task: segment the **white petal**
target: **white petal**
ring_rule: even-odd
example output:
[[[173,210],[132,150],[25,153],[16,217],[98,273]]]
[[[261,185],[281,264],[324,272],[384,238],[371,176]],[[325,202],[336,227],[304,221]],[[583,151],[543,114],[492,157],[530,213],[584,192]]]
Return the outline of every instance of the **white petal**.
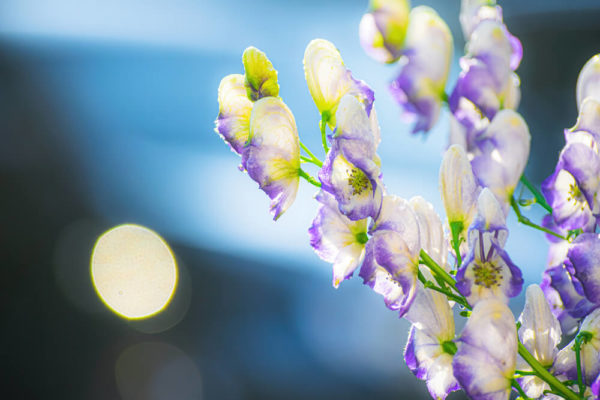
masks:
[[[534,357],[544,366],[550,366],[555,358],[562,335],[560,324],[556,318],[552,313],[542,290],[538,285],[533,284],[528,287],[526,293],[526,302],[522,313],[519,319],[521,326],[519,330],[519,336],[521,341]]]

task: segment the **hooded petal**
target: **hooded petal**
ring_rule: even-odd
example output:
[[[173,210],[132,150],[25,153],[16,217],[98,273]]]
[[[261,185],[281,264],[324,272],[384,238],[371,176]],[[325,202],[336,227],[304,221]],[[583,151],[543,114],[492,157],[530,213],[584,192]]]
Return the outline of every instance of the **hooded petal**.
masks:
[[[577,80],[576,93],[578,107],[580,110],[585,98],[591,98],[600,101],[600,55],[598,54],[589,59],[580,72]]]
[[[460,222],[466,228],[470,225],[475,215],[477,200],[480,189],[477,183],[465,150],[460,145],[451,145],[444,155],[440,169],[439,178],[440,191],[449,223]]]
[[[331,42],[321,39],[314,39],[306,48],[303,61],[306,81],[313,100],[320,112],[326,114],[329,126],[333,129],[336,124],[336,112],[338,104],[344,95],[350,93],[361,101],[367,113],[370,113],[374,99],[374,93],[364,82],[354,79],[351,73],[345,66],[338,50]]]
[[[509,199],[521,177],[528,159],[531,139],[527,125],[521,116],[513,110],[501,110],[494,118],[485,133],[479,138],[477,143],[480,153],[476,155],[471,162],[474,173],[482,186],[489,187],[501,203],[507,206]]]
[[[440,266],[448,270],[450,267],[446,264],[448,249],[448,241],[444,233],[443,225],[441,220],[431,204],[423,198],[419,196],[415,196],[409,200],[410,205],[417,217],[419,228],[421,248]]]
[[[263,52],[254,47],[249,47],[244,52],[242,58],[245,71],[245,85],[248,96],[253,102],[261,98],[271,96],[276,98],[279,94],[279,87],[277,77],[277,72],[274,68],[271,62]]]
[[[500,7],[496,5],[496,0],[462,0],[461,3],[460,15],[459,17],[465,41],[468,41],[473,31],[481,21],[490,19],[493,20],[502,21],[502,11]]]
[[[244,76],[239,74],[233,74],[227,76],[221,80],[218,91],[219,113],[216,122],[216,126],[215,130],[231,148],[236,154],[241,154],[243,148],[248,139],[250,119],[253,104],[247,96],[244,84]]]
[[[255,103],[251,115],[249,144],[243,149],[242,164],[251,178],[257,182],[259,186],[271,199],[271,210],[276,220],[295,200],[299,182],[300,155],[298,135],[294,118],[290,110],[279,98],[271,97],[265,97]]]
[[[551,365],[558,350],[558,345],[561,340],[562,333],[559,322],[552,313],[542,290],[539,286],[534,284],[528,287],[526,293],[526,302],[522,313],[519,318],[521,325],[518,332],[520,340],[529,351],[542,365],[547,366]],[[530,396],[538,398],[541,394]]]
[[[361,44],[366,53],[378,62],[387,63],[391,63],[397,61],[400,56],[405,37],[409,19],[410,5],[407,0],[370,0],[369,12],[365,14],[361,20],[359,28],[359,35]]]
[[[510,75],[518,66],[522,57],[522,47],[520,41],[508,32],[505,25],[500,21],[493,19],[488,19],[480,22],[474,30],[466,47],[467,55],[472,58],[476,58],[484,62],[492,74],[499,87],[503,87]]]
[[[515,369],[516,364],[517,346],[515,321],[510,309],[502,302],[494,299],[490,299],[478,303],[474,308],[457,344],[458,348],[453,360],[454,375],[469,397],[475,400],[508,400],[511,389],[511,382]]]
[[[488,249],[493,239],[499,246],[503,248],[506,242],[508,234],[508,230],[506,226],[506,219],[500,204],[492,192],[487,188],[483,188],[477,199],[477,213],[475,218],[469,229],[469,242],[471,248],[475,246],[474,241],[479,240],[479,233],[482,233],[485,241],[484,247]]]
[[[580,109],[576,125],[567,132],[569,133],[580,131],[587,132],[593,136],[596,142],[600,141],[600,98],[589,97],[584,99],[580,106]],[[570,135],[566,134],[567,141]]]
[[[600,305],[600,238],[598,234],[592,233],[585,233],[578,236],[573,243],[568,253],[569,260],[574,270],[574,274],[583,287],[583,290],[588,300],[599,305]]]
[[[365,254],[365,244],[367,240],[367,220],[352,221],[339,212],[337,203],[334,197],[326,192],[320,191],[316,198],[321,204],[309,230],[310,241],[311,245],[320,258],[327,262],[333,263],[333,286],[337,288],[342,280],[348,279],[362,262]]]
[[[413,133],[430,130],[437,121],[448,75],[453,51],[453,45],[452,36],[447,25],[432,8],[420,6],[412,9],[403,53],[404,57],[400,73],[395,80],[391,82],[390,89],[397,102],[403,107],[406,116],[410,119],[416,119],[416,123],[413,129]]]
[[[548,303],[541,288],[535,284],[528,287],[526,293],[526,301],[524,309],[519,318],[520,326],[518,333],[520,340],[534,358],[544,366],[549,367],[551,366],[558,351],[558,345],[561,340],[562,333],[560,325],[558,321],[551,311]],[[527,376],[518,380],[528,397],[534,398],[538,398],[543,395],[544,391],[550,389],[548,385],[542,380],[535,376]],[[532,369],[519,355],[517,363],[519,369],[529,371]]]

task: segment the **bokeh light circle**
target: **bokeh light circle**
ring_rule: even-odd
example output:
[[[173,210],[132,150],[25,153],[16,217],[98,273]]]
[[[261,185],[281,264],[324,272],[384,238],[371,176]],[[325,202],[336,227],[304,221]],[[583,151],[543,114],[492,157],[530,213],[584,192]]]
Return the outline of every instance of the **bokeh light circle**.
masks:
[[[91,259],[91,276],[94,287],[101,300],[113,311],[124,318],[137,319],[149,317],[163,310],[172,298],[176,287],[178,278],[177,265],[174,256],[166,242],[155,232],[142,226],[130,224],[124,224],[111,229],[100,236],[95,244]]]

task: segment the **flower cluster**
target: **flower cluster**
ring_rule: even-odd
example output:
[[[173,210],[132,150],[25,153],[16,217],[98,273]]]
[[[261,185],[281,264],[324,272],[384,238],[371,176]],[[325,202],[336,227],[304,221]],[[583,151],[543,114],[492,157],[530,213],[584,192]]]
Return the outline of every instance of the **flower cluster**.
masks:
[[[420,379],[425,380],[431,397],[444,400],[451,391],[462,390],[473,400],[507,400],[514,389],[523,398],[597,399],[600,381],[600,237],[595,233],[600,209],[600,157],[597,142],[600,138],[600,58],[596,56],[583,68],[576,88],[580,115],[575,127],[565,132],[566,142],[554,174],[544,182],[542,189],[549,203],[528,181],[523,180],[538,202],[550,212],[541,227],[522,215],[519,202],[513,194],[528,161],[530,136],[526,122],[514,109],[519,101],[519,78],[514,74],[522,55],[521,43],[504,26],[501,8],[492,1],[462,0],[460,19],[467,44],[461,72],[450,96],[444,95],[453,48],[451,32],[435,11],[425,6],[411,9],[407,0],[373,0],[359,27],[361,42],[367,53],[382,63],[400,62],[400,72],[391,84],[392,92],[407,114],[416,120],[413,132],[428,131],[437,121],[443,101],[451,111],[451,143],[440,164],[439,185],[446,217],[442,220],[430,203],[419,195],[408,200],[387,192],[377,151],[381,135],[371,87],[352,76],[335,45],[320,38],[308,43],[303,60],[307,86],[320,116],[320,131],[324,154],[323,162],[300,141],[292,113],[280,99],[277,73],[264,53],[252,47],[243,52],[244,75],[230,75],[221,80],[216,131],[242,159],[241,166],[269,197],[275,220],[294,202],[300,177],[317,187],[317,212],[309,229],[310,244],[319,257],[332,265],[334,288],[357,273],[366,285],[383,298],[385,305],[412,324],[404,355],[408,368]],[[525,306],[517,322],[507,304],[524,289],[522,274],[505,249],[508,237],[506,219],[512,206],[520,222],[551,234],[550,265],[541,284],[527,287]],[[468,321],[460,333],[455,330],[455,310]],[[576,334],[570,343],[558,351],[563,334]],[[316,178],[301,167],[303,163],[317,169]]]
[[[600,158],[598,144],[600,140],[600,87],[597,82],[600,78],[600,56],[596,55],[587,62],[581,71],[577,83],[577,104],[580,112],[574,128],[564,130],[565,145],[560,152],[555,172],[542,183],[542,190],[547,200],[552,212],[545,220],[547,226],[571,238],[576,237],[571,244],[553,238],[551,243],[547,269],[544,274],[543,286],[547,296],[554,306],[554,311],[566,332],[576,331],[578,323],[600,306],[600,276],[599,271],[600,239],[596,233],[600,208]]]

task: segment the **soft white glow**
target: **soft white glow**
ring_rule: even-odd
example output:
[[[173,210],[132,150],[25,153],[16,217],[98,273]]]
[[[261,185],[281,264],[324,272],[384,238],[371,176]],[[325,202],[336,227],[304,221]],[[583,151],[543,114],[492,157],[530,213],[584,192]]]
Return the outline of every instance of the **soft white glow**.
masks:
[[[177,268],[175,259],[169,247],[160,236],[153,231],[141,226],[127,224],[118,226],[104,233],[95,244],[91,260],[91,275],[93,284],[100,298],[111,310],[123,317],[131,319],[145,318],[161,311],[169,302],[175,290],[177,282]]]

